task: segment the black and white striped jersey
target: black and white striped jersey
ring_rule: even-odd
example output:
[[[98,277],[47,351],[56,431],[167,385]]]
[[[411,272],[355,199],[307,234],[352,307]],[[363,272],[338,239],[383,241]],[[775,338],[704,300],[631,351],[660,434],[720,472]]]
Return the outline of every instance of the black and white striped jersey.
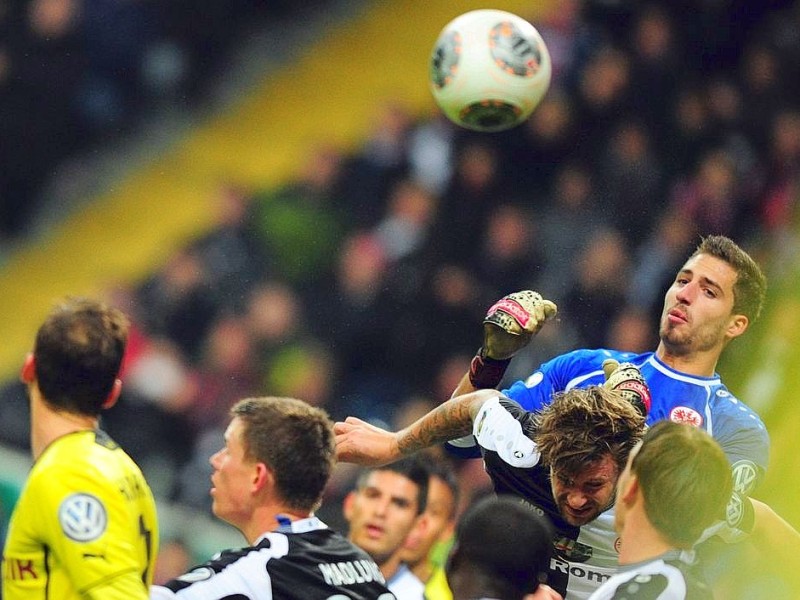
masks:
[[[221,552],[210,560],[162,586],[152,586],[150,600],[394,600],[377,565],[365,552],[315,518],[309,518],[284,525],[277,531],[267,533],[260,537],[253,546]]]
[[[709,588],[692,574],[692,565],[681,558],[677,552],[672,552],[649,561],[621,567],[620,572],[611,578],[592,594],[590,600],[709,600],[713,597]]]

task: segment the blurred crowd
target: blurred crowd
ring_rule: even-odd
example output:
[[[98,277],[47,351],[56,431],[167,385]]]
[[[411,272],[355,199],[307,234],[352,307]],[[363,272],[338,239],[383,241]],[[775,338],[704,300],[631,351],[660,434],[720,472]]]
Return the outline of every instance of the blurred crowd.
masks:
[[[325,407],[335,420],[351,414],[396,428],[449,397],[482,340],[481,317],[495,300],[518,289],[535,289],[559,304],[559,315],[512,364],[506,379],[523,378],[543,360],[570,348],[607,346],[635,351],[653,350],[664,289],[701,234],[729,234],[763,261],[768,270],[780,268],[780,254],[795,246],[797,186],[800,175],[800,2],[602,2],[562,0],[549,19],[535,22],[548,45],[554,65],[552,88],[527,123],[506,132],[482,135],[457,128],[439,115],[418,120],[400,103],[383,105],[368,139],[353,153],[320,143],[307,157],[300,177],[277,189],[247,189],[230,180],[218,182],[216,227],[178,251],[145,280],[108,289],[108,300],[126,310],[134,324],[125,366],[123,397],[103,425],[140,463],[157,495],[198,508],[208,507],[208,456],[219,447],[230,404],[249,395],[288,395]],[[141,78],[132,86],[126,70],[106,64],[113,52],[140,60],[176,19],[158,19],[165,31],[137,33],[137,21],[116,11],[179,10],[174,3],[86,1],[86,6],[126,21],[126,35],[111,35],[105,28],[81,27],[36,12],[79,1],[34,0],[17,16],[12,3],[4,5],[0,51],[0,102],[23,101],[9,91],[22,81],[8,75],[24,57],[47,71],[26,80],[31,97],[57,94],[46,86],[71,85],[62,105],[27,102],[16,118],[64,130],[45,134],[74,145],[90,141],[67,130],[101,133],[111,114],[144,102]],[[27,416],[22,385],[10,381],[0,392],[3,442],[27,448]],[[199,68],[183,84],[200,86],[209,35],[200,24],[183,43]],[[256,11],[255,2],[211,2],[218,11]],[[27,169],[48,168],[46,160],[15,156]],[[2,128],[29,127],[1,109]],[[16,168],[2,175],[19,184],[32,181]],[[76,59],[94,61],[92,70],[64,63]],[[68,52],[63,44],[84,44],[87,52]],[[51,160],[68,149],[47,147]]]
[[[26,234],[47,186],[57,169],[72,158],[101,144],[119,142],[157,107],[170,103],[191,111],[201,107],[219,73],[230,62],[232,51],[261,24],[291,17],[293,4],[285,0],[208,0],[200,4],[184,0],[161,2],[138,0],[3,0],[0,4],[0,140],[0,247]]]

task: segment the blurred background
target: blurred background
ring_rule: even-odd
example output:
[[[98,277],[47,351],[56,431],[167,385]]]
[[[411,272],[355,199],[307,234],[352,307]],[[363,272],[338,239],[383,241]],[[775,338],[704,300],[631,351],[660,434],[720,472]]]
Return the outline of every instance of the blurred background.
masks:
[[[396,429],[448,397],[481,342],[481,317],[494,300],[517,289],[532,288],[559,303],[560,314],[513,363],[506,380],[524,377],[543,360],[571,348],[605,346],[642,351],[654,349],[663,292],[701,234],[729,234],[758,258],[771,279],[767,311],[751,331],[728,349],[718,369],[732,392],[762,415],[773,438],[770,472],[756,495],[800,528],[800,493],[794,485],[800,441],[800,413],[793,404],[800,360],[800,252],[797,212],[800,142],[800,1],[624,0],[497,1],[491,5],[527,17],[541,32],[553,57],[553,83],[544,101],[524,125],[504,133],[476,134],[457,129],[435,111],[427,83],[429,54],[440,29],[458,14],[486,4],[465,1],[255,0],[153,1],[145,0],[5,0],[0,7],[0,517],[6,517],[29,465],[27,400],[16,375],[40,321],[57,299],[68,294],[98,294],[126,311],[133,323],[122,398],[102,424],[139,462],[160,501],[164,563],[175,568],[242,541],[236,533],[209,518],[207,457],[221,445],[229,404],[247,395],[293,395],[325,408],[336,419],[353,414]],[[338,503],[352,481],[352,470],[340,465],[321,514],[343,530]],[[480,467],[461,465],[465,501],[488,486]]]

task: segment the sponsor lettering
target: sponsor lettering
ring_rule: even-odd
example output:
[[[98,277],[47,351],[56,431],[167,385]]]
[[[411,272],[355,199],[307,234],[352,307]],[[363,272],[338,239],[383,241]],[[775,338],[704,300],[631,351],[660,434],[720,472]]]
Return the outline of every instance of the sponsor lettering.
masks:
[[[127,500],[132,501],[142,498],[145,494],[145,490],[140,479],[132,474],[128,474],[116,481],[119,490]]]
[[[374,562],[367,560],[358,560],[356,561],[346,561],[335,563],[320,563],[318,566],[326,583],[333,586],[350,585],[370,582],[375,581],[386,583],[378,567]]]
[[[64,499],[59,507],[58,516],[61,527],[66,536],[77,542],[88,542],[97,539],[105,532],[107,525],[107,514],[104,504],[96,497],[90,494],[82,493],[75,493]]]
[[[3,575],[5,579],[16,581],[23,581],[29,579],[39,579],[39,576],[35,568],[33,560],[26,560],[7,558],[4,560],[5,566]]]
[[[551,558],[550,570],[565,574],[592,582],[601,583],[605,581],[611,577],[611,573],[595,570],[588,566],[579,566],[557,558]]]
[[[530,317],[526,311],[522,307],[519,303],[508,298],[503,298],[493,305],[486,314],[491,314],[498,310],[505,312],[511,316],[523,327],[525,327]]]
[[[532,388],[537,386],[543,381],[544,377],[543,373],[538,371],[533,374],[526,380],[524,385],[528,388]]]
[[[749,495],[756,486],[758,479],[758,471],[756,466],[752,461],[746,460],[741,460],[734,463],[732,470],[734,487],[734,491],[744,495]]]
[[[544,510],[538,506],[530,502],[525,499],[520,499],[520,503],[525,506],[529,508],[533,511],[540,516],[547,516]]]
[[[738,492],[734,491],[726,507],[726,520],[729,526],[736,529],[742,522],[744,515],[744,505],[741,497]]]

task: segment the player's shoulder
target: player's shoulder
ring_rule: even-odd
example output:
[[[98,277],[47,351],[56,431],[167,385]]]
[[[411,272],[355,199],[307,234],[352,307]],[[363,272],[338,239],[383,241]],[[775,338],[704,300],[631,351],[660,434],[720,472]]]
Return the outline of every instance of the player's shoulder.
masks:
[[[43,451],[34,464],[29,479],[35,479],[39,477],[47,477],[54,473],[60,474],[83,471],[90,462],[91,448],[94,436],[92,431],[80,431],[61,436],[50,443]]]
[[[627,572],[622,572],[611,579],[605,586],[605,594],[599,594],[601,598],[616,599],[657,600],[710,600],[712,596],[709,588],[705,585],[692,574],[690,565],[679,559],[666,560],[658,559]]]
[[[609,598],[615,599],[658,600],[662,598],[678,598],[678,596],[667,595],[670,584],[669,578],[664,573],[648,573],[644,574],[638,573],[632,575],[625,580],[619,583],[614,592]]]
[[[712,386],[711,391],[710,403],[712,410],[727,411],[736,414],[750,414],[757,416],[754,410],[732,393],[728,389],[721,381],[718,385]]]
[[[591,384],[601,384],[604,380],[602,364],[609,359],[613,359],[620,363],[629,362],[641,367],[653,353],[638,354],[605,348],[588,349],[584,348],[571,351],[560,355],[543,364],[540,370],[531,377],[541,376],[557,383],[559,389],[569,389],[573,387],[581,387]]]
[[[98,430],[76,432],[61,437],[51,443],[34,464],[28,478],[31,487],[43,486],[47,489],[58,487],[80,489],[85,488],[118,489],[120,480],[134,480],[140,485],[144,485],[141,471],[134,461],[114,442],[104,432]]]
[[[546,364],[561,365],[570,365],[587,370],[602,369],[603,362],[608,359],[613,359],[619,362],[630,362],[638,366],[646,362],[653,352],[641,353],[628,352],[614,349],[604,348],[583,348],[574,350],[560,355],[552,359]]]
[[[759,415],[754,410],[728,390],[721,382],[710,390],[709,407],[715,426],[715,436],[723,434],[725,429],[732,428],[740,433],[747,432],[755,432],[764,437],[768,436],[765,424]]]

